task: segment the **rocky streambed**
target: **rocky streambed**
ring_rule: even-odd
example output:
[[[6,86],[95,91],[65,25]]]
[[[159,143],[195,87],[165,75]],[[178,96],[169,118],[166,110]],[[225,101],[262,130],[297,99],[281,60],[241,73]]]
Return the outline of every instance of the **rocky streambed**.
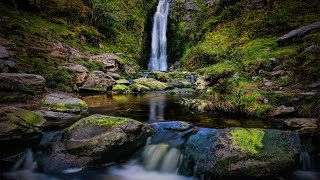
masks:
[[[78,179],[94,178],[137,179],[157,178],[176,179],[187,179],[191,177],[200,179],[251,178],[269,178],[282,177],[286,179],[295,178],[294,171],[308,165],[310,170],[317,167],[307,162],[315,160],[319,149],[315,144],[317,136],[303,133],[305,129],[310,129],[310,127],[301,127],[292,120],[284,123],[287,125],[279,129],[279,125],[256,120],[223,116],[218,114],[196,113],[192,116],[192,111],[183,108],[177,101],[180,97],[165,94],[125,95],[89,95],[81,96],[83,100],[63,94],[53,93],[46,96],[40,109],[36,111],[8,107],[0,109],[1,135],[1,167],[4,178],[19,179],[19,177],[53,179],[67,179],[71,178]],[[200,121],[207,118],[216,123],[210,125]],[[320,177],[317,172],[307,172],[314,177]],[[124,115],[127,117],[119,117],[119,113]],[[294,124],[294,129],[287,128]],[[25,153],[26,148],[32,149]]]

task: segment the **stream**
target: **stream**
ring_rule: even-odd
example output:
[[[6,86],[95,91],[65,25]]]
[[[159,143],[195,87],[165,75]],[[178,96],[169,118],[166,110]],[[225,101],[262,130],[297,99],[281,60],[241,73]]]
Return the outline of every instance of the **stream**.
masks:
[[[29,151],[25,154],[24,161],[20,161],[20,164],[15,166],[19,168],[11,173],[7,173],[7,177],[11,177],[15,179],[27,178],[32,179],[42,179],[46,180],[65,179],[83,180],[87,179],[110,180],[164,180],[190,180],[194,178],[178,175],[178,169],[183,155],[180,149],[184,142],[183,137],[188,131],[180,133],[170,133],[173,131],[158,131],[161,133],[156,133],[153,138],[149,138],[145,146],[138,151],[130,158],[125,161],[114,164],[106,164],[94,169],[65,169],[61,174],[49,175],[41,174],[34,171],[36,165],[33,161],[33,153]],[[102,94],[98,95],[88,94],[82,94],[81,97],[88,105],[90,115],[97,114],[126,117],[134,119],[147,124],[159,124],[165,127],[167,122],[173,123],[176,121],[182,121],[189,122],[198,127],[202,127],[205,132],[209,128],[245,127],[250,128],[261,128],[268,129],[276,127],[266,121],[255,118],[238,117],[216,112],[212,113],[193,113],[179,105],[179,100],[183,98],[205,98],[200,95],[171,95],[163,93],[154,93],[119,95]],[[301,171],[296,171],[293,175],[293,179],[304,179],[304,177],[309,177],[306,179],[316,179],[320,177],[318,172],[305,171],[310,169],[310,156],[306,153],[302,153],[300,159],[302,166]]]

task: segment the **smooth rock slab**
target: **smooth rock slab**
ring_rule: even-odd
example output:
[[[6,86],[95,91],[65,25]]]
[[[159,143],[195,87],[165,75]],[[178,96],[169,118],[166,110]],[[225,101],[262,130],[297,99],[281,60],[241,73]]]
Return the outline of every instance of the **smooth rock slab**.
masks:
[[[311,118],[290,118],[292,119],[287,119],[283,120],[285,126],[291,129],[296,130],[299,134],[304,135],[311,136],[315,135],[317,131],[319,126],[318,127],[319,122],[317,119]]]
[[[53,93],[48,95],[44,98],[42,109],[45,110],[58,112],[73,113],[82,113],[87,112],[88,108],[87,104],[83,101],[80,99],[65,95],[63,94]]]
[[[320,27],[320,22],[317,22],[294,30],[293,30],[279,38],[277,41],[278,45],[281,46],[288,44],[289,42],[298,37],[304,36],[307,33],[315,29],[319,29]]]
[[[45,79],[42,76],[33,74],[15,73],[0,73],[0,102],[4,103],[15,102],[24,102],[28,100],[36,99],[38,97],[42,96],[46,89]]]
[[[196,134],[191,136],[188,141],[184,144],[183,151],[184,156],[179,171],[180,174],[190,176],[201,177],[205,179],[223,178],[259,177],[263,177],[283,175],[291,170],[291,168],[295,167],[296,160],[300,151],[300,140],[297,132],[267,129],[241,128],[215,129],[201,128]]]
[[[47,140],[42,144],[44,148],[51,149],[49,152],[43,152],[40,162],[46,172],[54,172],[61,171],[67,168],[76,168],[100,165],[125,159],[140,147],[145,144],[147,137],[153,132],[152,128],[148,127],[141,123],[132,119],[99,115],[94,115],[87,117],[80,120],[64,131],[47,138]]]
[[[36,111],[34,112],[41,116],[45,118],[46,120],[55,121],[63,121],[68,120],[72,121],[79,120],[81,117],[81,115],[80,115],[69,113],[56,112],[52,111],[38,110],[40,111]]]

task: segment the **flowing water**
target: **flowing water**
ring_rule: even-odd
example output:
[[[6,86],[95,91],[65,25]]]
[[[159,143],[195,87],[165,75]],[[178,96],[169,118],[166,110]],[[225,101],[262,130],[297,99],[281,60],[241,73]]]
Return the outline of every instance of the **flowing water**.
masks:
[[[154,16],[152,34],[151,55],[151,57],[148,66],[148,70],[152,71],[156,70],[157,71],[167,71],[168,67],[167,62],[167,39],[166,35],[169,10],[170,3],[169,0],[159,0],[158,7],[157,5],[157,10]]]

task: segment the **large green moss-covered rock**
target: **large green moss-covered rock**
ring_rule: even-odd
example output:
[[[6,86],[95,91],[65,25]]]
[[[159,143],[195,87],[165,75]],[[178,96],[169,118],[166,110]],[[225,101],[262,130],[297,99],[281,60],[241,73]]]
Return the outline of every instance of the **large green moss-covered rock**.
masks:
[[[300,140],[298,134],[295,132],[289,131],[257,129],[233,128],[227,129],[200,129],[198,133],[190,137],[183,147],[184,151],[184,155],[179,172],[184,175],[200,177],[204,177],[205,179],[239,177],[262,177],[283,175],[296,165],[296,159],[300,151]]]
[[[153,90],[148,87],[147,86],[136,83],[135,83],[131,85],[130,84],[130,88],[132,92],[140,93],[149,91]]]
[[[53,93],[48,95],[44,98],[42,109],[46,110],[59,112],[76,113],[83,113],[87,111],[88,107],[86,103],[80,99],[65,95],[63,94]]]
[[[169,87],[167,83],[164,83],[156,80],[152,78],[138,78],[140,79],[135,79],[134,82],[138,84],[140,84],[146,86],[151,89],[154,90],[164,90],[168,88]]]
[[[63,132],[56,135],[49,140],[47,144],[52,151],[48,154],[44,153],[41,159],[41,163],[46,171],[59,171],[68,168],[92,166],[113,162],[123,159],[135,152],[138,148],[144,144],[148,136],[153,132],[152,128],[148,127],[141,123],[132,119],[100,115],[93,115],[82,119],[77,122]]]
[[[112,91],[118,93],[128,93],[130,89],[127,85],[123,84],[117,84],[112,87]]]

